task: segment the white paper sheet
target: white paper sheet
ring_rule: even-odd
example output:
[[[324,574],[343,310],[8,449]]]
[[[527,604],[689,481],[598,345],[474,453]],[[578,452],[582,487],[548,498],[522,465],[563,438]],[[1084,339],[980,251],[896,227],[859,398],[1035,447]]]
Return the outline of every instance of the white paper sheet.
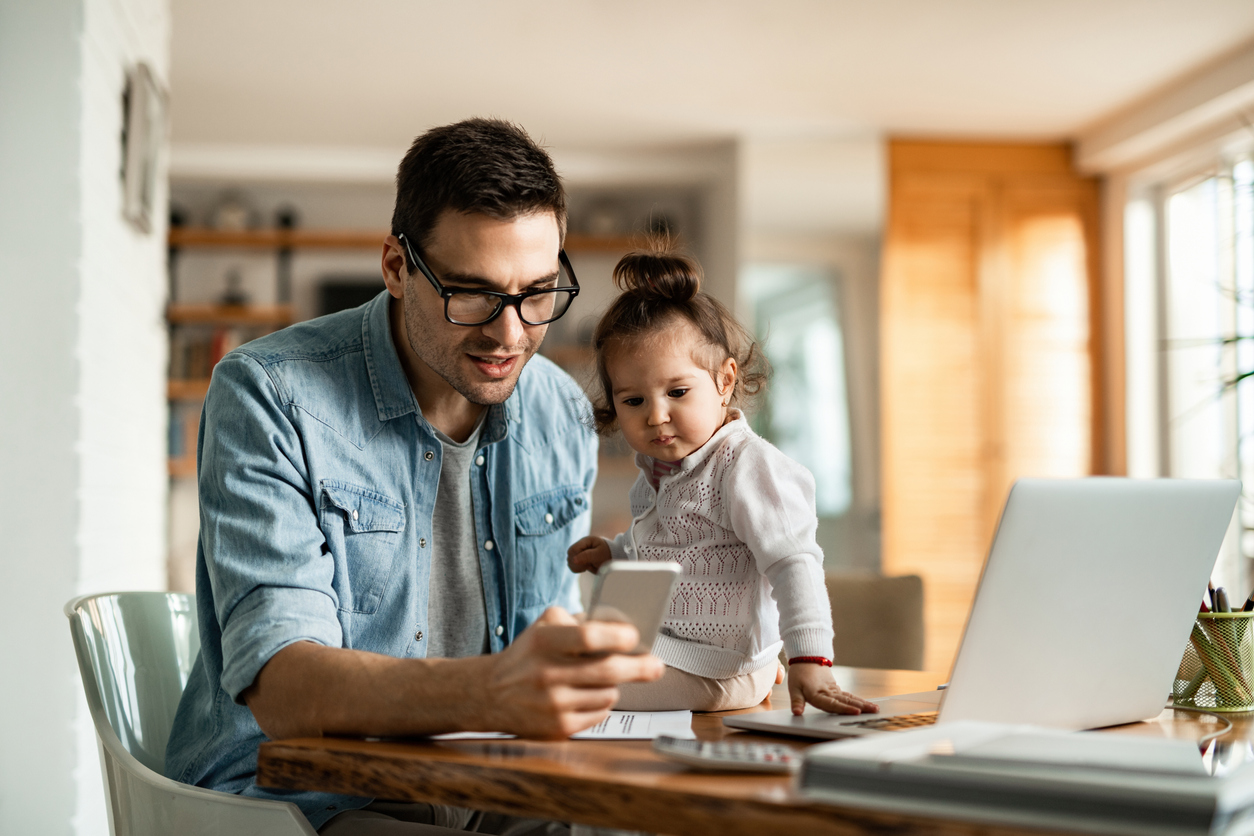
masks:
[[[682,739],[696,739],[691,727],[692,712],[687,710],[679,711],[643,712],[611,711],[610,716],[595,726],[572,736],[575,740],[597,739],[602,740],[650,740],[662,734]],[[433,736],[431,739],[445,741],[514,739],[514,735],[495,732],[460,732]]]
[[[632,740],[651,740],[661,734],[683,739],[696,739],[691,727],[693,712],[686,710],[675,711],[644,712],[614,711],[602,722],[591,728],[573,735],[571,739]]]

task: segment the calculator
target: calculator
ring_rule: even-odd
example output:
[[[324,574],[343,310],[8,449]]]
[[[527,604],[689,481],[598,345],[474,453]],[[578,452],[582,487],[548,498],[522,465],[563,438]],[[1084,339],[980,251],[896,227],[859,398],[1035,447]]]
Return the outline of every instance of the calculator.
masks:
[[[776,744],[737,742],[730,740],[712,742],[683,739],[667,736],[659,736],[653,740],[653,750],[662,755],[705,771],[731,771],[789,773],[799,768],[802,761],[802,753],[796,749]]]

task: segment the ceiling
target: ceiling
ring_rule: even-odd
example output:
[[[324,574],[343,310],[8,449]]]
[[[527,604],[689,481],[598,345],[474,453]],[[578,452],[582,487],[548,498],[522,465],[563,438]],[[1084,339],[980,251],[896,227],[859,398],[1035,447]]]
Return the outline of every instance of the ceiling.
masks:
[[[171,84],[174,142],[401,147],[425,127],[476,114],[511,117],[553,145],[572,147],[681,143],[731,137],[830,137],[893,133],[1040,138],[1064,138],[1181,74],[1254,36],[1254,3],[1249,0],[792,0],[710,0],[610,2],[603,0],[353,0],[174,0]]]
[[[170,87],[176,174],[230,171],[233,177],[390,181],[397,158],[423,129],[476,114],[517,120],[551,149],[568,181],[576,183],[587,159],[629,161],[631,154],[678,153],[670,163],[695,172],[702,160],[701,143],[739,142],[741,213],[747,228],[873,233],[879,228],[884,202],[882,136],[892,134],[1062,140],[1254,37],[1254,3],[1249,0],[761,0],[640,0],[614,3],[598,0],[174,0]]]

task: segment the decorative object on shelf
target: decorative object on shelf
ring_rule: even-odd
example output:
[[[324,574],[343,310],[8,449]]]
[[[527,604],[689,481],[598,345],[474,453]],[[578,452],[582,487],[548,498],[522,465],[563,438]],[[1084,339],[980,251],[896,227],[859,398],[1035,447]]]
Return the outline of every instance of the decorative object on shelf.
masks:
[[[259,215],[245,195],[237,190],[227,190],[220,195],[210,215],[212,227],[218,230],[236,232],[256,228],[259,224]]]
[[[290,242],[280,246],[277,253],[276,276],[277,296],[279,303],[287,303],[291,301],[292,274],[292,262],[293,252]],[[285,205],[278,209],[275,216],[277,228],[290,233],[298,225],[299,217],[297,210],[292,205]]]
[[[144,233],[151,232],[158,178],[157,173],[158,161],[166,130],[165,115],[165,96],[148,64],[140,62],[128,72],[123,98],[122,175],[123,216],[138,230]]]
[[[226,281],[226,288],[221,297],[221,304],[225,306],[244,306],[250,302],[250,297],[243,287],[243,280],[240,268],[234,266],[227,272]]]
[[[631,221],[625,207],[619,201],[608,199],[601,199],[590,205],[583,213],[578,225],[580,230],[592,236],[612,237],[625,235],[631,233]]]
[[[299,225],[300,214],[296,207],[289,204],[284,204],[275,211],[275,226],[280,229],[285,229],[289,230],[294,229]]]

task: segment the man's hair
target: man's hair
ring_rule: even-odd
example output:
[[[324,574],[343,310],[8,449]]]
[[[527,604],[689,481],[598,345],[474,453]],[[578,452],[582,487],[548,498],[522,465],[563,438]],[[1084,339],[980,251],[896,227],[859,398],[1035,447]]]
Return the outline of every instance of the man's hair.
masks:
[[[392,222],[392,235],[406,235],[412,244],[421,249],[427,244],[439,218],[445,210],[485,215],[500,220],[511,220],[538,212],[553,211],[564,240],[567,208],[565,191],[549,155],[518,126],[499,119],[474,118],[429,130],[416,138],[398,167],[396,200]]]

